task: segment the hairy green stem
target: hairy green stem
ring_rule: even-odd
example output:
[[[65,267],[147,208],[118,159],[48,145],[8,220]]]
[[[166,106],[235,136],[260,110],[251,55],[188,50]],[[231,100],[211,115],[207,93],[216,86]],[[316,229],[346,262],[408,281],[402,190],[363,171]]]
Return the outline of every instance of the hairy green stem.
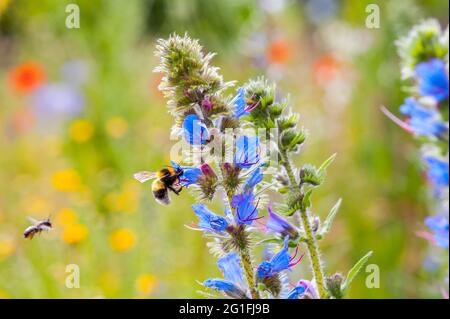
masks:
[[[310,257],[311,265],[319,292],[320,298],[327,299],[328,295],[325,283],[324,273],[322,268],[322,264],[320,259],[320,255],[315,236],[312,231],[307,211],[302,209],[297,212],[300,216],[301,225],[305,232],[305,239]],[[279,151],[282,159],[282,164],[286,170],[292,190],[298,194],[300,199],[302,196],[302,190],[297,182],[293,172],[291,163],[286,151]]]
[[[260,299],[260,296],[256,288],[254,268],[251,256],[250,255],[249,247],[245,246],[239,246],[239,252],[240,256],[247,282],[251,293],[252,299]],[[229,206],[234,216],[235,213],[232,206],[232,194],[226,192]],[[247,232],[243,224],[245,237],[247,236]],[[244,242],[248,242],[246,239]]]

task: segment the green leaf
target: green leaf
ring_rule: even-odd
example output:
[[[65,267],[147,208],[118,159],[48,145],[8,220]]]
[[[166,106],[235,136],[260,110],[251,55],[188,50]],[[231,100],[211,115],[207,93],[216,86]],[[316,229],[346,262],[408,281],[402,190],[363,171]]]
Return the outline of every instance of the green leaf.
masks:
[[[342,285],[342,291],[345,293],[356,276],[361,270],[373,253],[373,251],[369,251],[366,255],[361,258],[350,270],[347,275],[346,279]]]
[[[329,165],[333,162],[337,155],[337,153],[332,154],[327,160],[325,160],[319,168],[318,171],[319,173],[323,173]]]
[[[301,209],[304,211],[311,206],[311,196],[313,189],[310,189],[304,193],[301,203]]]
[[[342,201],[341,197],[334,206],[333,206],[328,215],[323,223],[319,232],[319,236],[320,235],[322,239],[326,233],[327,234],[331,228],[333,221],[339,209],[342,202]]]

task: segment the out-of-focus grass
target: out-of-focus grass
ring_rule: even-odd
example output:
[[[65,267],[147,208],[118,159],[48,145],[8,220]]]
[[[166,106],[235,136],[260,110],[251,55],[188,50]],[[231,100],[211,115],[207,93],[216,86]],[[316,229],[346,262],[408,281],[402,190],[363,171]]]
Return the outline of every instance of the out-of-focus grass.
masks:
[[[201,287],[195,282],[218,274],[214,259],[208,254],[203,237],[183,227],[195,219],[189,207],[193,200],[186,192],[167,207],[158,206],[152,198],[149,185],[143,186],[132,180],[132,174],[141,169],[156,170],[169,162],[171,117],[166,112],[165,101],[157,90],[159,76],[151,72],[157,62],[152,54],[157,36],[173,30],[188,30],[220,55],[213,61],[221,68],[226,80],[238,79],[240,84],[249,77],[267,73],[278,80],[281,93],[289,92],[293,108],[302,115],[302,123],[311,132],[307,145],[295,160],[299,164],[309,161],[317,165],[335,151],[339,155],[329,172],[325,186],[314,195],[314,208],[322,218],[340,196],[344,201],[333,229],[322,245],[327,272],[338,271],[345,273],[355,261],[369,250],[375,251],[371,261],[381,268],[381,288],[367,289],[362,275],[356,281],[349,297],[366,298],[436,297],[438,292],[433,282],[429,283],[422,264],[429,245],[415,235],[427,213],[425,193],[415,146],[410,137],[383,117],[378,107],[383,104],[395,109],[401,102],[398,60],[393,42],[422,17],[435,16],[448,24],[448,4],[439,1],[386,4],[380,1],[382,16],[381,29],[369,30],[364,28],[366,2],[342,1],[335,22],[352,30],[357,29],[370,39],[369,47],[357,55],[334,48],[327,40],[329,24],[311,25],[305,17],[304,2],[292,3],[288,9],[273,18],[266,17],[256,5],[250,2],[241,7],[237,2],[224,9],[219,20],[210,15],[220,7],[219,1],[207,1],[211,7],[177,16],[170,9],[162,10],[161,26],[148,18],[159,2],[128,1],[126,7],[119,1],[78,1],[81,11],[81,29],[68,30],[64,27],[66,1],[12,1],[0,18],[0,119],[2,132],[0,146],[0,296],[21,298],[58,297],[145,297],[162,298],[201,297],[195,292]],[[42,118],[29,121],[29,98],[12,91],[8,78],[9,71],[24,61],[37,61],[45,67],[49,82],[59,81],[59,69],[64,63],[74,59],[84,60],[89,70],[88,80],[83,87],[85,106],[83,113],[56,126]],[[272,33],[275,26],[287,42],[288,57],[281,66],[253,64],[256,47],[244,45],[253,31]],[[26,216],[44,218],[51,214],[56,229],[29,242],[20,237],[28,223]],[[81,271],[81,289],[68,289],[65,285],[67,264],[78,264]],[[325,82],[316,80],[322,66],[329,67],[330,55],[338,66],[335,76]],[[310,276],[304,262],[292,277]],[[57,182],[61,172],[69,172],[69,178],[62,180],[63,188]],[[340,46],[351,46],[355,40],[350,35]],[[335,102],[350,91],[342,104]],[[184,2],[177,0],[176,8],[184,8]],[[212,206],[221,211],[220,201]]]

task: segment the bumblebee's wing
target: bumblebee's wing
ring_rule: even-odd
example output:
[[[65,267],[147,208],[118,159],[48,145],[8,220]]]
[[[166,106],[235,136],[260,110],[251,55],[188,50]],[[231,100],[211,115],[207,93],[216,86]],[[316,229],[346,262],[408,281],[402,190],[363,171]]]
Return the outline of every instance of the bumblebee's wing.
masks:
[[[39,223],[39,221],[29,216],[26,218],[34,225],[40,224]]]
[[[145,171],[141,171],[139,172],[138,172],[133,175],[135,179],[142,183],[143,183],[149,180],[156,178],[156,173],[154,172]]]

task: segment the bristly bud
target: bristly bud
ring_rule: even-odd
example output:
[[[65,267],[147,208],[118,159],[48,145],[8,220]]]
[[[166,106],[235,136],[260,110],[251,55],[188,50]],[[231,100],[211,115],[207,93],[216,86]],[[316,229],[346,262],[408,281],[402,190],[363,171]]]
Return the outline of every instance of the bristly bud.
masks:
[[[259,283],[261,284],[263,289],[268,290],[274,297],[278,297],[280,294],[282,290],[283,286],[282,281],[280,277],[280,274],[276,274],[274,275],[269,277],[261,278],[258,279]]]
[[[225,241],[224,243],[224,247],[228,249],[232,248],[233,250],[237,251],[242,248],[249,247],[250,243],[250,240],[247,232],[244,225],[232,226],[233,225],[229,226],[227,230],[231,237],[230,239]]]
[[[211,103],[208,103],[209,114],[218,114],[227,110],[223,103],[215,103],[214,98],[221,95],[223,90],[232,85],[232,82],[225,83],[222,77],[218,72],[218,68],[209,65],[214,54],[204,54],[202,46],[197,41],[192,39],[186,35],[182,37],[175,34],[166,39],[160,39],[156,48],[155,55],[160,58],[160,64],[154,71],[164,74],[159,87],[168,101],[169,112],[174,116],[178,125],[179,125],[185,115],[191,112],[196,105],[203,106],[203,102],[206,96]]]
[[[414,75],[414,69],[416,65],[434,58],[445,60],[448,55],[449,46],[448,27],[446,32],[443,32],[438,21],[433,19],[423,21],[412,29],[408,35],[400,39],[396,42],[399,54],[402,60],[402,74],[403,78],[409,78]]]
[[[227,194],[232,194],[236,191],[239,186],[241,182],[241,180],[239,176],[241,169],[237,166],[233,164],[229,163],[224,163],[222,173],[223,171],[223,187],[224,187]]]
[[[305,141],[306,137],[306,133],[302,130],[299,132],[296,130],[292,128],[284,130],[281,134],[281,144],[280,146],[285,150],[290,152],[294,152],[298,151],[300,145]]]
[[[339,299],[343,298],[343,293],[341,288],[342,284],[343,278],[342,274],[338,273],[335,273],[335,274],[326,278],[326,284],[329,294],[333,297],[337,299]]]
[[[197,182],[197,184],[200,190],[202,198],[207,200],[211,200],[214,196],[218,183],[217,184],[218,178],[214,170],[209,166],[211,165],[204,163],[206,164],[202,164],[200,168],[203,174],[200,177]]]
[[[323,181],[323,176],[314,166],[307,164],[308,165],[304,165],[299,174],[300,180],[300,184],[308,184],[313,186],[317,186],[321,184]]]

